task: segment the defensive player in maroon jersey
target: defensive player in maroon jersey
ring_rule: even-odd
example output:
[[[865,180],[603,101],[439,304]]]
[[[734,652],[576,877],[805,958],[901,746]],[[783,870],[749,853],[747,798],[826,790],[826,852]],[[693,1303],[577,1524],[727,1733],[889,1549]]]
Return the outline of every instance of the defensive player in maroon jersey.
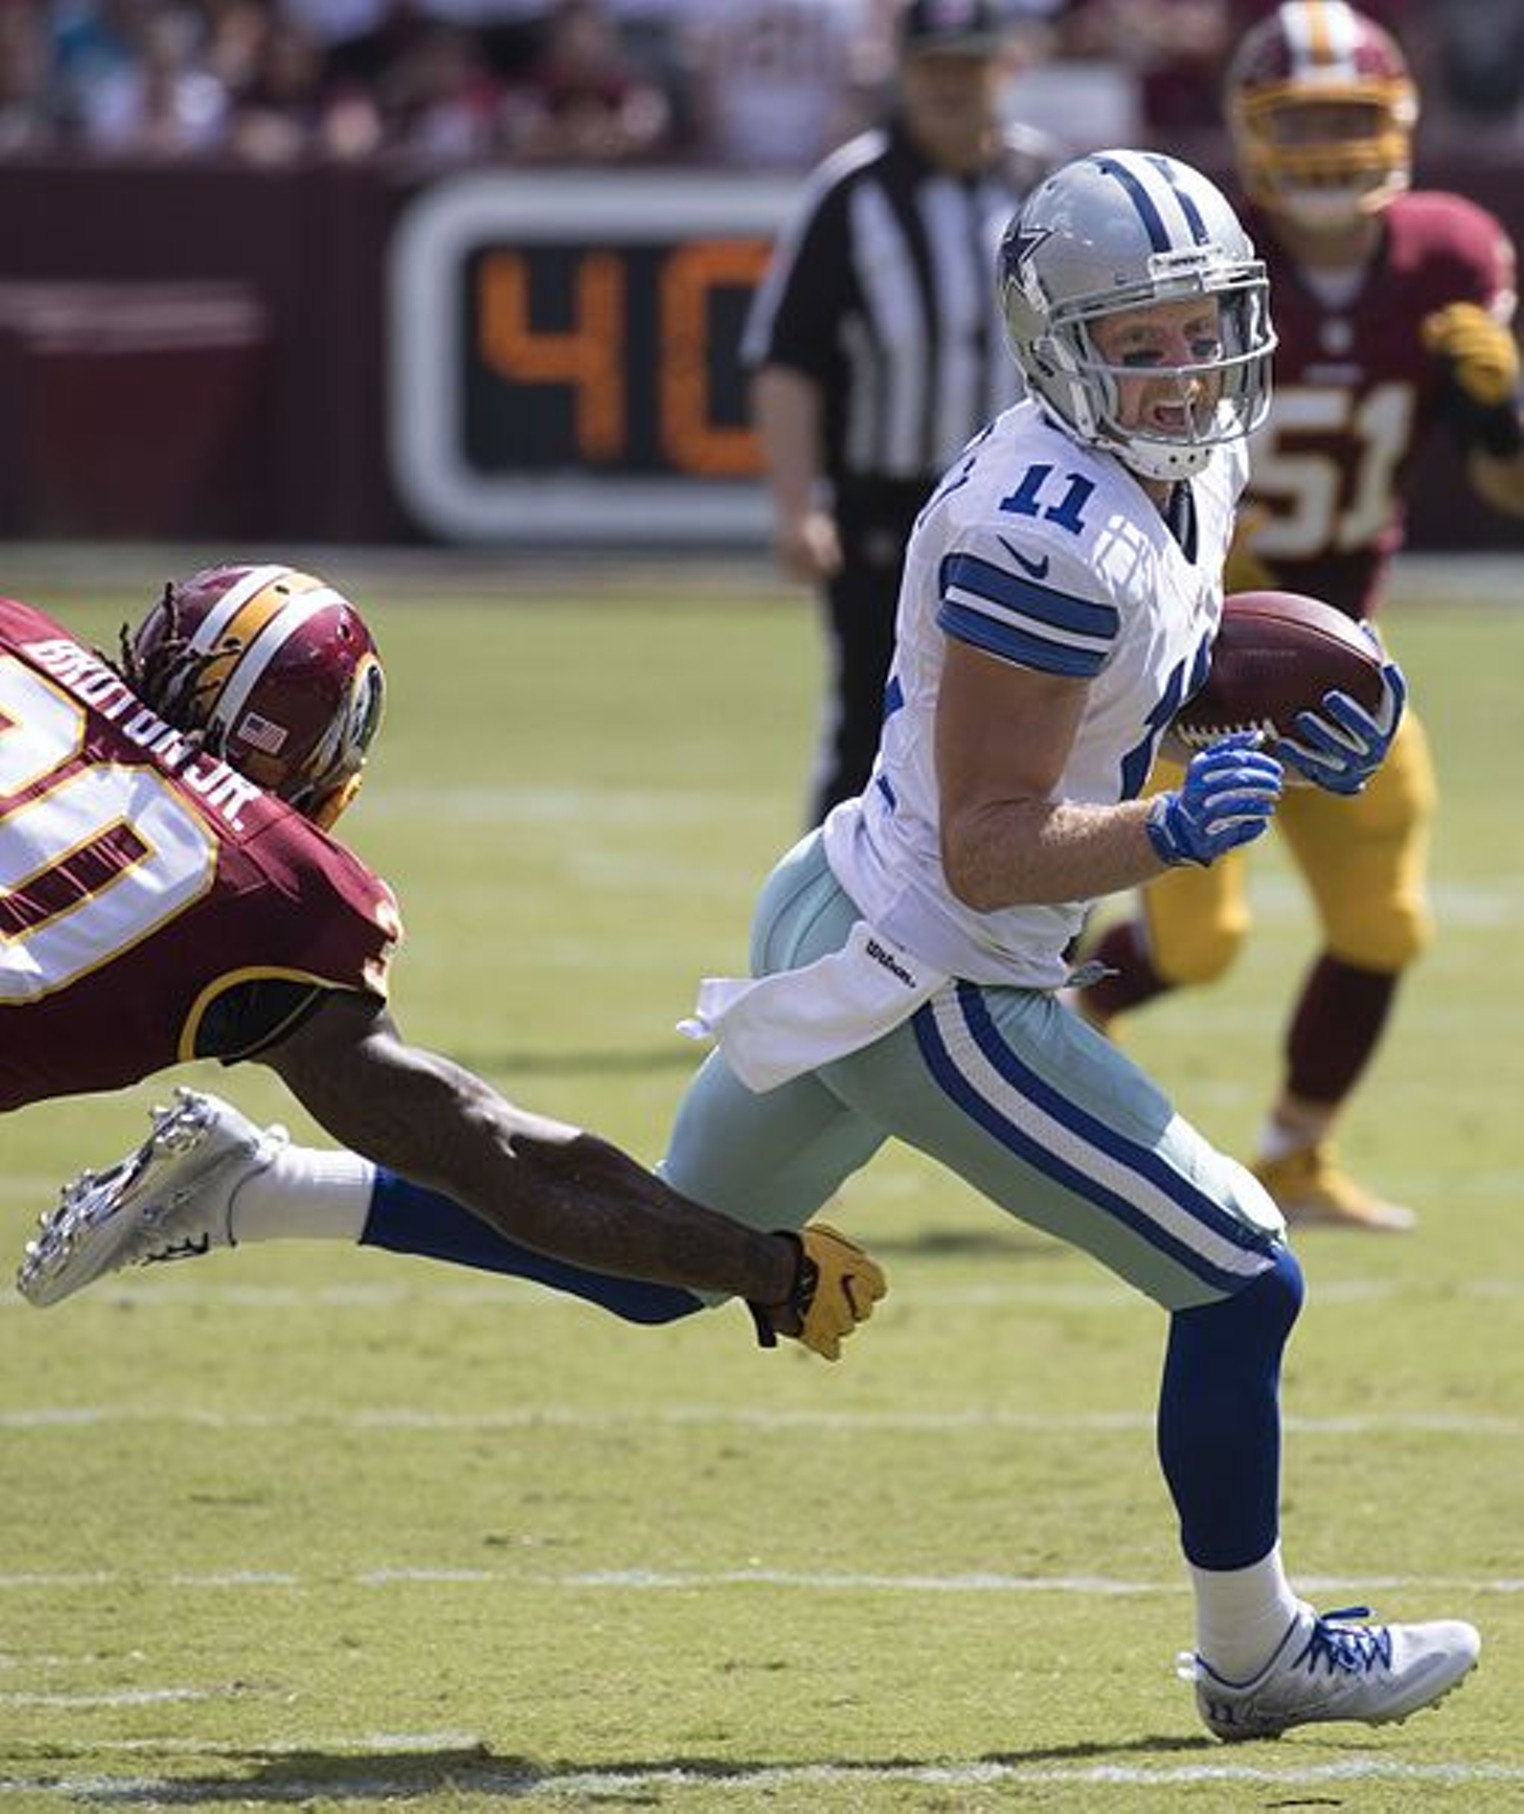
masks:
[[[1253,239],[1268,264],[1278,338],[1271,417],[1256,442],[1238,549],[1227,565],[1228,590],[1270,586],[1323,598],[1358,618],[1376,617],[1389,560],[1403,538],[1404,491],[1416,453],[1432,430],[1452,432],[1474,489],[1500,511],[1524,516],[1524,451],[1517,346],[1509,326],[1514,305],[1515,252],[1498,220],[1459,195],[1409,191],[1417,97],[1399,46],[1385,31],[1338,0],[1292,0],[1245,36],[1227,74],[1227,105]],[[1401,977],[1431,936],[1425,864],[1436,785],[1423,727],[1410,707],[1387,762],[1365,791],[1347,800],[1314,788],[1288,792],[1276,821],[1313,895],[1324,939],[1289,1021],[1282,1087],[1264,1128],[1255,1169],[1291,1221],[1390,1231],[1412,1226],[1413,1212],[1366,1189],[1340,1168],[1331,1140],[1335,1123],[1377,1047]],[[1203,870],[1176,870],[1146,891],[1136,918],[1108,929],[1090,953],[1112,970],[1079,997],[1080,1010],[1100,1026],[1174,987],[1210,982],[1227,970],[1249,931],[1242,852]]]
[[[818,1226],[795,1236],[757,1233],[684,1199],[618,1149],[586,1131],[520,1110],[467,1070],[404,1041],[387,1009],[388,970],[401,923],[388,886],[327,834],[355,793],[382,713],[384,674],[369,631],[351,604],[324,581],[277,565],[214,567],[171,586],[110,662],[34,606],[0,599],[0,1113],[57,1097],[128,1086],[188,1059],[260,1060],[350,1153],[302,1153],[212,1098],[184,1091],[139,1150],[109,1172],[80,1180],[26,1251],[17,1285],[32,1302],[48,1305],[127,1261],[182,1257],[233,1235],[230,1208],[237,1192],[243,1239],[295,1231],[281,1222],[288,1201],[382,1245],[546,1279],[638,1321],[663,1321],[699,1308],[698,1291],[746,1298],[764,1340],[790,1333],[829,1358],[884,1288],[876,1266],[843,1238]]]

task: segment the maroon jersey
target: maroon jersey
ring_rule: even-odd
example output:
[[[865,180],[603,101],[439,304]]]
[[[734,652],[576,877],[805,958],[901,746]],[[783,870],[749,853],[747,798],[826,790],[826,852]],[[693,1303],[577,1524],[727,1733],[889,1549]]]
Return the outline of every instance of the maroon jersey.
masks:
[[[0,1111],[53,1097],[125,1086],[193,1056],[243,1057],[267,1042],[325,990],[363,991],[385,999],[390,952],[401,930],[393,897],[379,877],[295,812],[180,734],[135,697],[117,673],[39,610],[0,598]]]
[[[1491,308],[1512,295],[1514,276],[1512,243],[1495,217],[1457,195],[1419,192],[1399,196],[1383,211],[1383,245],[1351,298],[1334,306],[1321,300],[1275,242],[1272,222],[1248,212],[1249,229],[1270,270],[1272,318],[1279,336],[1270,419],[1253,441],[1251,478],[1242,511],[1250,545],[1283,588],[1322,598],[1355,616],[1374,616],[1387,563],[1403,538],[1404,484],[1418,448],[1444,412],[1448,394],[1445,367],[1423,348],[1419,327],[1426,316],[1452,302],[1467,301]]]

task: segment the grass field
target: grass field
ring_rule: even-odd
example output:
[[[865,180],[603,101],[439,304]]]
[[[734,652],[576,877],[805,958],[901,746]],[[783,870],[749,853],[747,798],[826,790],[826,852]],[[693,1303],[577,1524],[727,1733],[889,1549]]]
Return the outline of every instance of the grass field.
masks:
[[[1002,1219],[910,1154],[886,1155],[839,1208],[891,1268],[892,1297],[834,1370],[795,1351],[759,1354],[739,1309],[666,1331],[638,1332],[524,1286],[343,1247],[288,1244],[123,1276],[41,1315],[0,1291],[0,1786],[6,1807],[210,1805],[462,1809],[489,1803],[776,1810],[1514,1809],[1524,1807],[1524,1377],[1519,1018],[1524,995],[1517,784],[1524,616],[1472,601],[1464,566],[1403,586],[1390,629],[1438,748],[1446,803],[1435,858],[1443,937],[1413,979],[1345,1147],[1360,1170],[1423,1211],[1412,1238],[1301,1237],[1311,1296],[1288,1361],[1285,1547],[1298,1582],[1328,1605],[1368,1602],[1387,1617],[1469,1616],[1484,1629],[1484,1665],[1461,1695],[1401,1728],[1340,1727],[1234,1750],[1208,1740],[1172,1664],[1192,1629],[1150,1434],[1162,1320],[1088,1263]],[[589,1123],[654,1159],[694,1051],[672,1031],[699,975],[739,965],[753,887],[797,825],[820,668],[812,616],[797,595],[643,576],[494,601],[480,567],[442,587],[415,569],[351,572],[337,555],[326,569],[365,600],[389,663],[391,719],[347,835],[397,886],[410,929],[395,981],[400,1021],[535,1106]],[[1312,934],[1297,886],[1273,847],[1256,860],[1257,940],[1227,983],[1139,1018],[1130,1039],[1214,1138],[1241,1150],[1273,1085],[1280,1018]],[[137,1141],[154,1088],[31,1110],[5,1125],[0,1223],[9,1256],[64,1177]],[[19,590],[101,635],[144,595],[77,597],[66,566]],[[273,1081],[254,1068],[197,1079],[311,1135]]]

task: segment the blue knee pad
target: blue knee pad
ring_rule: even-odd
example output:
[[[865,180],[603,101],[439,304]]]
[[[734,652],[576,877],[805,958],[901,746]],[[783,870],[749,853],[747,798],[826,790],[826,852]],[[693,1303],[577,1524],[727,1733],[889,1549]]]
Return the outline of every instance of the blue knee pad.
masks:
[[[704,1308],[700,1299],[680,1288],[593,1272],[539,1253],[505,1237],[454,1201],[378,1167],[368,1216],[360,1244],[533,1281],[596,1305],[629,1322],[653,1326],[672,1322]]]

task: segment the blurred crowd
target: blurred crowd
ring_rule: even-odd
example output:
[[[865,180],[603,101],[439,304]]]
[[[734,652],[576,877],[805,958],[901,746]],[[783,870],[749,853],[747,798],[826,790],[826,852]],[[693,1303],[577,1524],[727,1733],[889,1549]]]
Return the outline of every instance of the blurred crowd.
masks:
[[[64,154],[175,159],[221,157],[268,164],[395,154],[437,161],[496,159],[539,164],[693,163],[732,168],[801,170],[880,114],[893,92],[895,0],[0,0],[0,157]],[[1031,117],[1076,147],[1133,136],[1172,146],[1220,130],[1218,80],[1231,46],[1269,0],[1012,0],[1012,117]],[[1524,150],[1524,0],[1366,0],[1365,8],[1401,37],[1423,88],[1428,131]]]

